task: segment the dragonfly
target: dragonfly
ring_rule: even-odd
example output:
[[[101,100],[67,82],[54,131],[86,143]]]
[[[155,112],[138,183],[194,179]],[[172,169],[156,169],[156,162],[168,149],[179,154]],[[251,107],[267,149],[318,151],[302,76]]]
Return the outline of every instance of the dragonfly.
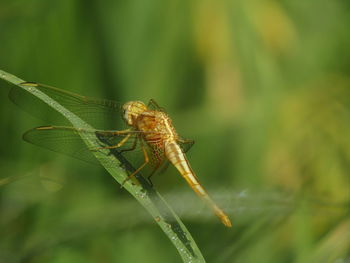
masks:
[[[34,128],[26,132],[23,137],[25,141],[51,150],[69,155],[87,161],[92,162],[93,155],[86,153],[92,150],[107,149],[118,149],[120,153],[132,153],[132,155],[142,155],[142,163],[130,174],[126,180],[132,178],[147,166],[152,167],[148,179],[167,162],[173,165],[198,196],[207,204],[226,227],[231,227],[232,223],[227,215],[213,200],[200,183],[187,158],[186,153],[193,144],[194,140],[183,139],[177,132],[168,114],[152,99],[146,104],[141,101],[129,101],[122,105],[114,101],[110,100],[91,98],[49,86],[33,82],[25,82],[20,85],[36,89],[44,93],[94,127],[93,130],[66,126],[43,126]],[[39,100],[24,90],[18,87],[13,87],[9,94],[10,99],[19,106],[30,112],[35,111],[38,107]],[[80,137],[80,133],[88,133],[109,142],[108,146],[104,145],[97,149],[87,149]],[[119,114],[126,125],[126,129],[107,129],[104,125],[108,122],[104,118],[116,123]],[[75,149],[74,143],[80,140],[79,149]],[[95,127],[96,125],[103,128]]]

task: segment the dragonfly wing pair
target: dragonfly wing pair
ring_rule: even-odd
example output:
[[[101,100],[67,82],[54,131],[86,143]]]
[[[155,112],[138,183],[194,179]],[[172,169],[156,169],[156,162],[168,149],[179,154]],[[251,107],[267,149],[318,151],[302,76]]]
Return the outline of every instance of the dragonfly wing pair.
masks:
[[[23,136],[24,140],[35,145],[85,161],[94,164],[100,164],[90,151],[95,149],[88,149],[86,145],[82,140],[80,134],[85,133],[92,134],[96,136],[98,144],[102,147],[107,147],[117,145],[129,135],[129,138],[116,150],[123,153],[128,160],[136,167],[142,162],[141,144],[138,140],[140,139],[140,132],[132,131],[130,133],[116,134],[114,129],[118,127],[121,129],[125,128],[125,124],[121,122],[122,110],[121,103],[110,100],[100,99],[84,96],[46,85],[30,82],[26,82],[21,85],[34,88],[47,95],[67,109],[98,130],[87,130],[66,126],[47,126],[34,128],[26,132]],[[62,116],[48,106],[42,101],[23,89],[18,87],[13,87],[9,94],[10,99],[17,105],[34,116],[42,119],[44,114],[51,111],[54,116],[60,117]],[[148,104],[149,109],[166,112],[155,101],[151,99]],[[193,146],[193,141],[188,140],[184,140],[180,145],[185,153]],[[160,166],[158,162],[151,158],[150,166],[154,169],[155,166]],[[152,150],[144,144],[144,146],[151,157],[153,156]],[[165,159],[162,165],[163,169],[168,165]]]

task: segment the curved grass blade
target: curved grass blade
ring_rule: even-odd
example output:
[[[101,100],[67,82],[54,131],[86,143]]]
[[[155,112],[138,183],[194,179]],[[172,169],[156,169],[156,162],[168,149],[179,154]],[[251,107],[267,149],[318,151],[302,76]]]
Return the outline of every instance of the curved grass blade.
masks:
[[[159,194],[151,186],[139,173],[136,177],[140,184],[133,184],[130,180],[126,182],[124,186],[127,191],[136,198],[139,203],[149,212],[177,249],[184,262],[205,262],[203,256],[189,232],[179,218]],[[0,70],[0,78],[13,84],[39,99],[55,110],[62,114],[75,127],[89,130],[94,128],[46,94],[43,91],[36,89],[35,84],[31,85],[13,75]],[[122,183],[127,177],[126,171],[120,167],[122,161],[126,169],[130,171],[135,170],[127,160],[123,160],[123,156],[118,152],[113,149],[92,152],[97,159],[113,177],[117,182]],[[101,146],[96,141],[96,135],[87,133],[79,133],[82,139],[88,148],[97,148]],[[98,138],[100,141],[104,138]]]

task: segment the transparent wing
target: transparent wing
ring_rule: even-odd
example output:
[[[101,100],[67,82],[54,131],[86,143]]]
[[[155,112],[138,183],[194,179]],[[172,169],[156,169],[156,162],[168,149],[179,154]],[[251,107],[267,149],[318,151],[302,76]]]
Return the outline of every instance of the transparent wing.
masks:
[[[114,101],[92,98],[80,95],[53,87],[41,84],[29,82],[25,82],[20,85],[36,89],[44,93],[81,118],[95,128],[102,129],[115,129],[121,125],[121,104]],[[56,111],[52,109],[48,109],[47,105],[39,99],[19,87],[13,87],[9,93],[9,97],[15,104],[36,117],[44,119],[47,112],[54,112],[58,115]],[[60,121],[64,120],[63,117]]]
[[[182,151],[185,153],[193,146],[195,142],[194,140],[185,139],[181,139],[177,141]]]
[[[140,167],[144,160],[142,146],[145,149],[151,162],[142,170],[145,175],[151,174],[157,164],[158,163],[152,161],[154,158],[153,153],[154,151],[146,144],[141,142],[141,132],[137,131],[127,131],[121,134],[119,133],[122,131],[109,131],[89,130],[65,126],[43,126],[29,130],[23,135],[23,139],[28,142],[37,146],[59,153],[93,164],[99,165],[99,163],[92,153],[92,151],[100,150],[95,148],[89,149],[80,136],[83,133],[96,137],[96,143],[100,145],[101,148],[109,147],[110,154],[113,154],[122,164],[124,168],[130,172]],[[111,147],[120,144],[124,141],[119,147]]]
[[[81,133],[86,133],[95,136],[97,143],[101,145],[101,147],[116,145],[129,134],[130,134],[129,139],[120,147],[112,149],[120,154],[124,151],[133,148],[135,141],[138,137],[138,133],[132,131],[129,133],[121,134],[117,134],[113,131],[100,131],[77,129],[73,127],[59,126],[45,126],[34,128],[26,132],[23,136],[24,140],[35,145],[60,153],[94,164],[100,164],[91,152],[93,150],[99,150],[97,149],[89,149],[80,136]],[[135,152],[138,151],[137,147],[134,147]]]

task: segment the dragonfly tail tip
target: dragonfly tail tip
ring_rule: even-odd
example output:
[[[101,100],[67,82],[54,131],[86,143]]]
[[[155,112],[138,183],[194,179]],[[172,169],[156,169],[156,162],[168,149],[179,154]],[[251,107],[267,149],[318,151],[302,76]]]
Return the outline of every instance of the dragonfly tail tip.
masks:
[[[232,227],[232,224],[229,218],[227,217],[229,216],[226,216],[222,218],[222,223],[227,227]]]

